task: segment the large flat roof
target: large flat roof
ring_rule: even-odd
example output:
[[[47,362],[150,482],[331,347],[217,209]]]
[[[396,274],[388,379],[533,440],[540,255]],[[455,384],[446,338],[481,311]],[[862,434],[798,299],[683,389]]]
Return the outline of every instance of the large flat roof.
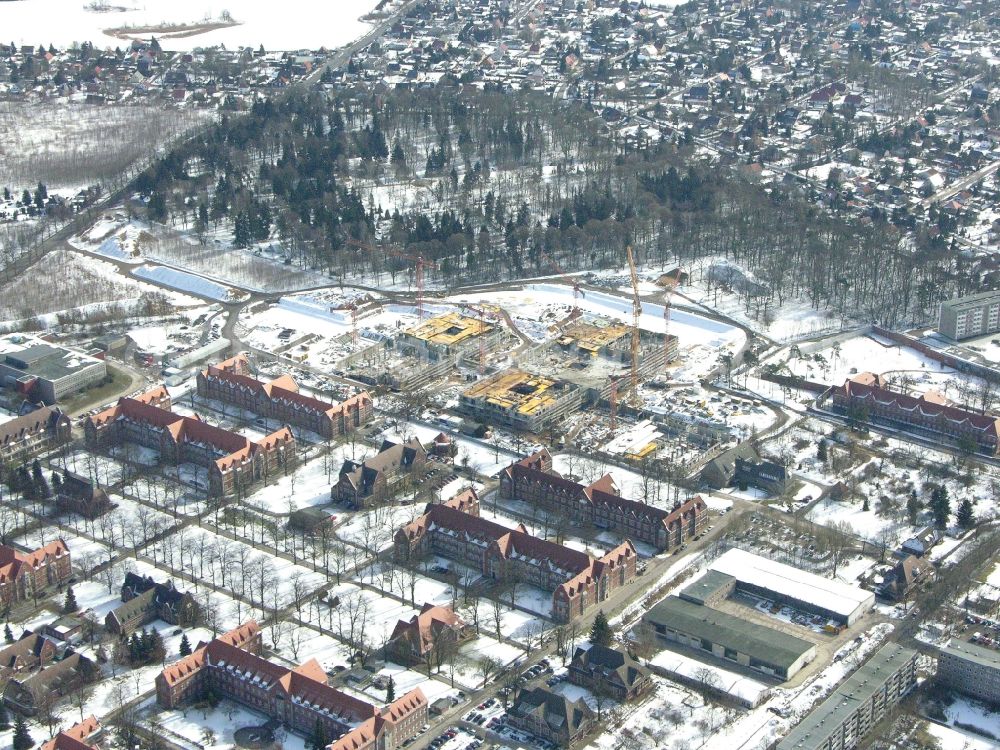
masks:
[[[885,645],[852,675],[822,703],[805,717],[777,746],[776,750],[809,750],[824,746],[829,737],[835,733],[847,718],[854,714],[862,704],[871,699],[874,694],[881,689],[889,677],[914,658],[916,652],[893,643]]]
[[[1000,300],[1000,291],[988,291],[984,292],[958,297],[943,301],[941,305],[957,310],[966,307],[978,307],[991,300]]]
[[[738,549],[730,549],[711,564],[711,569],[735,577],[739,582],[756,586],[836,614],[848,618],[861,607],[870,608],[874,603],[874,594],[855,586],[828,579],[821,576]]]
[[[711,608],[692,603],[675,596],[670,596],[649,610],[645,619],[678,632],[705,639],[716,645],[750,655],[771,665],[787,670],[805,654],[815,648],[814,644],[799,638],[745,620]]]
[[[684,588],[680,593],[680,598],[702,605],[720,589],[728,585],[735,580],[733,576],[713,570],[709,570],[699,578]]]
[[[945,648],[941,649],[942,653],[949,654],[977,664],[995,669],[1000,669],[1000,652],[965,641],[953,637]]]

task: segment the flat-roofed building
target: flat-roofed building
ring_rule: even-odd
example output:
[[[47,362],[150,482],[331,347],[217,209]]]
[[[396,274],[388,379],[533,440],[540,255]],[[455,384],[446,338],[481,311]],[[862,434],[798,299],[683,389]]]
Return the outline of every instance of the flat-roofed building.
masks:
[[[103,359],[31,336],[14,335],[0,338],[0,384],[14,388],[25,396],[51,405],[63,397],[71,395],[99,382],[107,376],[107,368]]]
[[[844,625],[851,625],[874,607],[874,594],[852,585],[839,582],[772,560],[738,549],[730,549],[711,564],[710,569],[734,577],[737,589],[786,604],[796,609],[835,620]]]
[[[476,419],[487,424],[500,424],[532,432],[538,432],[563,420],[582,405],[583,389],[573,384],[539,375],[535,375],[519,369],[510,369],[480,381],[461,394],[459,404],[461,409]]]
[[[400,333],[395,345],[402,353],[434,361],[445,359],[452,359],[469,353],[481,343],[490,350],[499,342],[502,335],[502,329],[487,321],[465,316],[457,312],[449,312],[423,321],[419,324]]]
[[[805,640],[675,596],[670,596],[652,608],[643,619],[662,640],[703,652],[770,676],[788,680],[816,657],[816,645]]]
[[[965,296],[941,302],[939,308],[938,331],[944,335],[957,340],[976,337],[1000,331],[1000,291],[989,291]]]
[[[957,691],[995,705],[1000,704],[1000,652],[958,639],[953,638],[946,647],[940,650],[937,677],[940,682]]]
[[[856,747],[877,722],[915,686],[917,652],[894,643],[885,645],[824,701],[810,713],[776,746],[776,750],[845,750]]]

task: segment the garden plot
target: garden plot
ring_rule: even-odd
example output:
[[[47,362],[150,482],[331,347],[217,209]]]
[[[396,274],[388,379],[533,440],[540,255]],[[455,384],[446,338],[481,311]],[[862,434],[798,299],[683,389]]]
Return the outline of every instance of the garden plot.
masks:
[[[708,703],[693,691],[686,689],[653,674],[654,689],[645,697],[634,703],[622,705],[618,730],[606,731],[584,747],[596,750],[614,750],[621,747],[624,738],[634,742],[633,746],[643,748],[661,748],[675,750],[700,746],[716,727],[722,724],[724,717],[722,710]]]

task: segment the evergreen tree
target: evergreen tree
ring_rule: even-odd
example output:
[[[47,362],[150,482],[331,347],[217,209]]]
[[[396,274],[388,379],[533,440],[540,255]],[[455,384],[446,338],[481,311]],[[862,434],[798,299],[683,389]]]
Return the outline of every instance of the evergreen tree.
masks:
[[[956,514],[957,522],[961,528],[968,529],[975,525],[974,510],[970,499],[966,497],[960,503]]]
[[[10,623],[6,623],[4,629],[4,638],[7,643],[14,643],[14,637],[10,627]]]
[[[826,462],[828,457],[826,440],[821,437],[817,444],[817,459],[822,462]]]
[[[870,511],[870,504],[868,496],[866,495],[863,500],[863,505],[862,509],[865,513],[866,512]]]
[[[190,655],[192,651],[189,640],[188,639],[186,633],[181,636],[182,638],[179,647],[179,656],[184,657]]]
[[[932,491],[930,505],[935,521],[935,525],[939,528],[944,528],[947,526],[949,517],[951,513],[950,505],[947,490],[944,486],[936,486]]]
[[[394,680],[390,675],[386,688],[386,702],[391,703],[395,701],[395,685]]]
[[[323,750],[331,743],[324,726],[319,719],[317,719],[310,737],[308,745],[312,750]]]
[[[608,647],[612,644],[613,633],[603,610],[600,610],[595,617],[590,634],[590,639],[592,644]]]
[[[912,490],[908,498],[906,507],[910,525],[916,525],[917,519],[921,506],[916,490]]]
[[[63,614],[71,614],[76,613],[79,609],[75,596],[75,594],[72,586],[68,586],[63,607]]]
[[[13,750],[30,750],[35,744],[33,739],[23,718],[19,714],[15,720],[15,726],[12,743]]]

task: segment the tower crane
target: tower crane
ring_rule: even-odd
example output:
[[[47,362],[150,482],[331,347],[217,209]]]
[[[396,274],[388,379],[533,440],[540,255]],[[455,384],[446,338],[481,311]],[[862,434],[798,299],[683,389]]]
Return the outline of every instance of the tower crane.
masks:
[[[639,280],[632,248],[628,245],[626,254],[629,267],[631,283],[633,291],[633,307],[631,341],[631,357],[630,388],[633,401],[639,401],[638,386],[638,361],[640,345],[639,323],[642,310],[639,288]]]

